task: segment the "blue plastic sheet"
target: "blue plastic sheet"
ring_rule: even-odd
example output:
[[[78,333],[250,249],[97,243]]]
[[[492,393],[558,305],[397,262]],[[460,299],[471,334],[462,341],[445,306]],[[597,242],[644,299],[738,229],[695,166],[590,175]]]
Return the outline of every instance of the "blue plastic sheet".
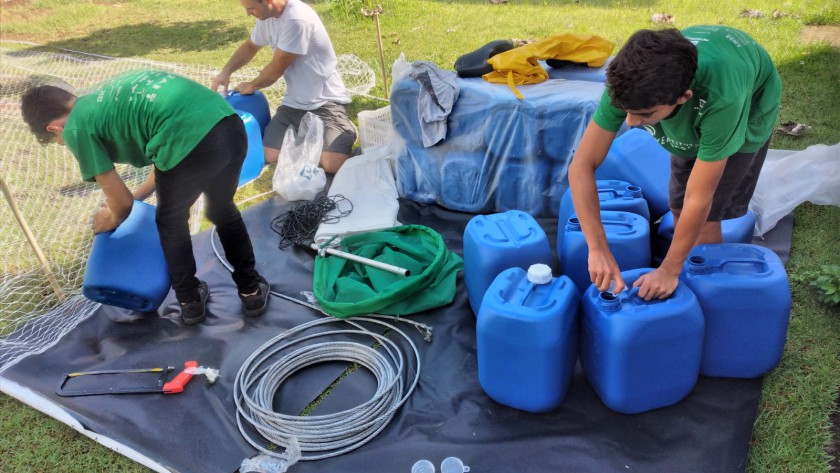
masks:
[[[456,79],[461,91],[448,117],[446,138],[434,146],[424,147],[418,109],[421,86],[408,75],[393,84],[391,96],[391,112],[396,135],[394,146],[397,158],[398,188],[401,196],[416,202],[435,203],[453,210],[477,213],[494,211],[521,210],[536,216],[557,216],[560,197],[568,186],[567,170],[577,145],[600,99],[605,68],[590,69],[583,66],[570,66],[559,68],[546,67],[552,79],[539,84],[519,86],[525,100],[518,100],[506,85],[492,84],[478,78]]]

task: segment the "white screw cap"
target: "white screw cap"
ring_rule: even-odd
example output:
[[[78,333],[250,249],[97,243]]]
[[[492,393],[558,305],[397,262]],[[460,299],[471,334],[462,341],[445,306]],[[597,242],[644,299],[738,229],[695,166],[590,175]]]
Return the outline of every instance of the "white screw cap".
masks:
[[[549,283],[552,279],[552,274],[551,269],[548,265],[542,264],[534,264],[529,267],[527,275],[528,281],[534,284],[545,284]]]

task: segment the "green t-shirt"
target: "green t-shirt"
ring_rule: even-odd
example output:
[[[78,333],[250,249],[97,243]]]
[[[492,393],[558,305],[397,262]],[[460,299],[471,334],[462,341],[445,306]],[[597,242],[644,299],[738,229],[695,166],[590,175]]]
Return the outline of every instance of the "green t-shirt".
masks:
[[[236,112],[225,99],[205,86],[171,73],[155,71],[141,71],[122,75],[109,81],[90,94],[78,97],[65,125],[63,136],[66,144],[76,157],[84,180],[91,181],[95,176],[114,168],[114,163],[124,163],[139,167],[154,164],[156,168],[165,171],[172,169],[190,152],[221,119]]]
[[[738,30],[722,26],[692,26],[680,32],[698,48],[698,68],[690,87],[694,95],[667,119],[645,127],[663,147],[673,154],[682,157],[694,157],[706,161],[718,161],[738,152],[750,153],[759,150],[772,134],[781,101],[781,82],[776,68],[767,52],[748,35]],[[609,90],[605,89],[593,120],[607,131],[617,131],[627,116],[624,111],[610,105]]]

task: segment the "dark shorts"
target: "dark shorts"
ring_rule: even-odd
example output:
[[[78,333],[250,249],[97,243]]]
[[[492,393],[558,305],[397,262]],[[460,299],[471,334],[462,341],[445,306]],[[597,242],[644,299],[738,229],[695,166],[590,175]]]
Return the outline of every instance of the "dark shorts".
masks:
[[[350,155],[358,134],[356,127],[349,118],[349,105],[329,102],[319,108],[310,111],[321,118],[324,126],[324,137],[323,150],[343,154]],[[297,131],[301,120],[307,111],[281,105],[276,111],[274,116],[266,127],[263,142],[264,146],[280,150],[287,129],[291,126]]]
[[[746,214],[750,200],[754,192],[758,178],[768,150],[769,144],[769,139],[761,149],[753,153],[736,153],[729,157],[713,198],[712,206],[707,221],[713,222],[740,217]],[[673,209],[682,209],[688,179],[697,158],[687,158],[671,155],[671,171],[669,185],[669,206]]]

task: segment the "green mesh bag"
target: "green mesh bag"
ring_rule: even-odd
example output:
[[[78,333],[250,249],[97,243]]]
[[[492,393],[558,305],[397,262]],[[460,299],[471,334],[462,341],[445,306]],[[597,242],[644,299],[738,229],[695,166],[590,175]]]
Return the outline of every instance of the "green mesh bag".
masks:
[[[337,318],[345,318],[357,315],[375,313],[394,315],[406,315],[445,305],[451,303],[455,296],[457,272],[464,270],[462,257],[449,251],[440,235],[428,227],[417,225],[406,225],[385,230],[348,236],[340,242],[339,250],[410,270],[410,276],[399,275],[361,263],[351,261],[336,255],[317,256],[315,262],[313,292],[324,311]]]

